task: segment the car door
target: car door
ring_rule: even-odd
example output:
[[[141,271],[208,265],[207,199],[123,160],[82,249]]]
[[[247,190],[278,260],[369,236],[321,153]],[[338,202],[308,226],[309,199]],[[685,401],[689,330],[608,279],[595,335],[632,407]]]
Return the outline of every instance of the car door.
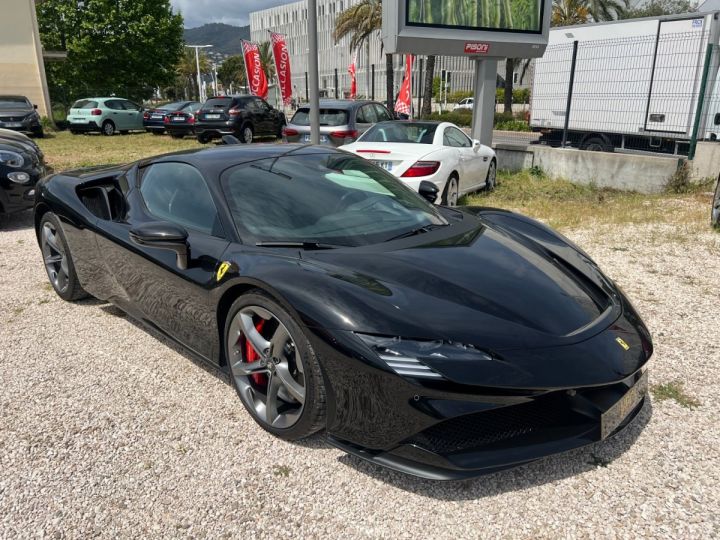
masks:
[[[126,130],[128,125],[126,113],[121,101],[117,99],[105,100],[105,106],[109,111],[108,117],[114,124],[117,131]]]
[[[138,130],[142,130],[143,126],[142,107],[134,102],[127,100],[122,100],[123,109],[124,108],[128,127],[125,129]]]
[[[217,332],[215,307],[210,303],[209,292],[215,281],[215,275],[223,254],[229,244],[216,204],[206,181],[198,169],[189,164],[181,162],[159,162],[139,169],[135,187],[128,195],[128,216],[123,223],[104,223],[107,234],[99,236],[98,246],[119,288],[119,299],[137,311],[136,315],[149,322],[201,355],[212,359],[217,341]],[[187,269],[178,268],[175,252],[136,244],[129,239],[129,231],[140,224],[153,221],[168,221],[187,229],[190,257]]]
[[[444,131],[443,136],[443,145],[447,147],[451,147],[457,155],[459,172],[460,176],[459,187],[460,192],[464,193],[475,187],[478,183],[478,178],[480,173],[477,169],[478,163],[476,160],[477,155],[472,147],[472,142],[464,133],[454,126],[447,126]]]
[[[394,119],[393,118],[385,106],[382,105],[375,102],[374,107],[376,115],[376,122],[390,121]]]
[[[358,136],[362,134],[370,128],[373,124],[377,122],[377,115],[373,104],[366,104],[359,108],[356,115],[356,129],[358,132]]]

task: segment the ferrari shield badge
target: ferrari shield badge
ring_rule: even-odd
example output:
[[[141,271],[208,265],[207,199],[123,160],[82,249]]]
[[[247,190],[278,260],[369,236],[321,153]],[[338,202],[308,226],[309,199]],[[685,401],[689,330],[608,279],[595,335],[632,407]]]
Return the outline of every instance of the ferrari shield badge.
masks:
[[[623,349],[627,351],[630,347],[622,338],[618,337],[617,336],[616,341]]]
[[[223,262],[219,267],[216,274],[216,282],[220,282],[231,266],[231,263],[225,262]]]

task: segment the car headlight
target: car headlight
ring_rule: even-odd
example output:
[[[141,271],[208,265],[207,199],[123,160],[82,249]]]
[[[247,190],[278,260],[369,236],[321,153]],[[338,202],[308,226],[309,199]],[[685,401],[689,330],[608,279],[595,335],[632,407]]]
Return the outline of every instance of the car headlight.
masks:
[[[0,163],[13,168],[20,168],[24,166],[25,162],[25,158],[19,153],[11,151],[0,150]]]
[[[7,175],[8,179],[9,179],[13,182],[17,183],[22,184],[28,183],[31,179],[31,177],[28,173],[20,171],[15,171],[17,172],[12,172]]]
[[[467,345],[455,342],[435,340],[422,341],[405,339],[397,337],[382,337],[363,334],[356,334],[368,347],[374,351],[387,366],[399,375],[410,377],[436,379],[443,379],[443,376],[430,365],[441,365],[444,360],[461,361],[491,361],[492,357],[487,353],[471,345]]]

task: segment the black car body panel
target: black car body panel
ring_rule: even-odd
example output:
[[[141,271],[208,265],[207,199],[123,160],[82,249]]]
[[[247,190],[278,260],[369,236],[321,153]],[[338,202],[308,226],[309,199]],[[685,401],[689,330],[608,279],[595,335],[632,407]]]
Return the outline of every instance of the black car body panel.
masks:
[[[218,177],[231,164],[297,152],[324,154],[342,151],[316,147],[261,145],[250,147],[227,146],[162,156],[123,167],[69,172],[42,180],[37,193],[36,216],[50,210],[59,215],[82,286],[95,297],[113,302],[138,319],[178,341],[204,359],[225,369],[222,333],[228,306],[242,292],[259,287],[275,298],[301,324],[319,358],[327,392],[327,434],[333,444],[364,459],[405,472],[433,479],[456,479],[486,473],[594,442],[609,434],[601,430],[604,415],[626,394],[646,381],[645,366],[652,353],[651,335],[622,291],[576,246],[544,225],[518,214],[491,208],[440,209],[456,224],[422,234],[374,245],[313,251],[294,248],[267,248],[243,244],[231,218]],[[129,240],[130,227],[150,220],[137,187],[144,165],[178,161],[196,166],[203,173],[217,205],[224,234],[222,238],[190,233],[189,243],[195,265],[180,271],[173,253],[137,245]],[[396,374],[367,343],[366,335],[458,344],[475,352],[479,359],[456,359],[442,355],[423,360],[438,376],[432,380]],[[112,191],[115,202],[106,211],[94,207],[93,194],[96,189]],[[645,392],[640,388],[637,401],[614,430],[622,429],[641,409]],[[215,274],[223,261],[231,268],[220,281]]]
[[[10,152],[14,155],[20,155],[24,159],[21,167],[12,166],[0,159],[0,213],[12,213],[32,208],[35,196],[35,185],[46,172],[43,156],[41,152],[35,151],[34,146],[22,140],[16,140],[5,138],[0,133],[0,152]],[[10,178],[22,172],[28,178],[23,182],[14,181]]]
[[[146,110],[143,114],[143,126],[147,132],[165,132],[167,125],[166,119],[170,113],[179,112],[195,112],[200,108],[200,103],[192,101],[183,101],[169,104]]]

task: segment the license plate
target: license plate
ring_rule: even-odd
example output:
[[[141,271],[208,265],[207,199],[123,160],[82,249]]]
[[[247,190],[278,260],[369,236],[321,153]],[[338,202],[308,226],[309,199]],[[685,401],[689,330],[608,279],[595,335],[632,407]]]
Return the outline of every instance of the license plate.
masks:
[[[158,114],[153,114],[152,116],[151,114],[151,119],[162,119],[162,115]]]
[[[172,117],[171,121],[172,120],[174,122],[180,122],[184,121],[184,117]]]
[[[388,171],[392,171],[393,166],[392,162],[386,161],[380,161],[372,160],[373,163],[378,166]]]
[[[13,127],[22,127],[22,123],[18,122],[3,122],[5,123],[0,123],[6,127],[12,128]]]
[[[648,372],[645,371],[639,380],[627,392],[624,396],[609,409],[601,415],[601,438],[605,439],[617,429],[641,401],[648,391]]]
[[[205,117],[207,119],[213,120],[220,119],[222,115],[218,114],[206,114]]]
[[[321,144],[326,143],[329,141],[328,137],[325,135],[320,135],[320,139],[319,140]],[[303,142],[310,143],[311,141],[311,135],[306,133],[303,137]]]

